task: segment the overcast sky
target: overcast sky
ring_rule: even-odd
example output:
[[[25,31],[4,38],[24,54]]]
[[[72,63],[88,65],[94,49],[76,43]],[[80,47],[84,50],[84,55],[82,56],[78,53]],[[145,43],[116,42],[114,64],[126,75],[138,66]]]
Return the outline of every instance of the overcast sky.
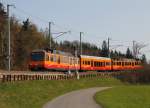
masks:
[[[79,40],[79,33],[80,31],[84,32],[83,41],[90,42],[99,46],[100,47],[103,40],[107,39],[109,37],[111,38],[110,43],[113,49],[120,50],[125,52],[125,51],[128,46],[132,49],[132,41],[134,40],[143,44],[150,44],[150,0],[0,0],[2,2],[6,4],[13,4],[17,7],[15,9],[11,8],[11,14],[15,15],[21,22],[27,18],[28,18],[40,28],[44,28],[48,27],[48,22],[51,21],[55,23],[52,26],[52,31],[53,33],[61,31],[66,31],[71,30],[71,34],[67,34],[57,39],[57,41],[66,40]],[[141,51],[142,53],[146,53],[146,57],[150,59],[150,47],[149,45],[142,50]],[[116,47],[116,45],[121,45],[120,47]],[[58,35],[53,35],[54,37]]]

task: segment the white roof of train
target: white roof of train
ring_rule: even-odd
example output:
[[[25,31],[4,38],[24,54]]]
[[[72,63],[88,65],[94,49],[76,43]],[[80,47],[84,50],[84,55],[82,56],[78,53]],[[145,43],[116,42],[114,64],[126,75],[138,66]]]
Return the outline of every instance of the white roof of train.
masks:
[[[90,58],[95,59],[108,60],[112,60],[110,58],[104,57],[93,56],[81,55],[81,58]]]

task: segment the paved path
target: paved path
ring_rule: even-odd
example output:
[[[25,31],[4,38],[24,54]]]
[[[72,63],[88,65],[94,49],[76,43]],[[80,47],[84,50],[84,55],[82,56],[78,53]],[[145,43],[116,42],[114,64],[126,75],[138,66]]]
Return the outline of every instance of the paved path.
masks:
[[[94,96],[96,92],[104,90],[109,88],[111,87],[95,87],[97,88],[92,88],[80,90],[71,92],[64,95],[60,96],[49,102],[45,105],[44,104],[43,108],[102,108],[94,101],[93,96]]]

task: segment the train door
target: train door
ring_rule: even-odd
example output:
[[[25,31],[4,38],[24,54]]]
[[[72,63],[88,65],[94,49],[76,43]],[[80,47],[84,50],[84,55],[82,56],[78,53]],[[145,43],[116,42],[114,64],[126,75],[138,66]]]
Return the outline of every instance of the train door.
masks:
[[[59,65],[61,60],[60,59],[60,54],[58,57],[58,63]]]

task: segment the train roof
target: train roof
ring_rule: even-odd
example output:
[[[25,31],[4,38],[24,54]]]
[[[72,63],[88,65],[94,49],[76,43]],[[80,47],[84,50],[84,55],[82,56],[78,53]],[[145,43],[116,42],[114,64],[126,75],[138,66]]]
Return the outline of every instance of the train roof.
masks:
[[[93,56],[81,55],[82,58],[89,58],[96,59],[100,59],[103,60],[101,59],[106,60],[111,60],[111,58],[103,57]]]
[[[41,49],[36,49],[32,51],[33,53],[36,52],[47,52],[45,50]]]
[[[134,59],[122,58],[118,59],[111,59],[114,61],[139,61],[141,60]]]
[[[32,51],[33,53],[36,52],[45,52],[53,54],[58,54],[68,56],[73,56],[71,53],[65,52],[58,50],[46,49],[37,49]]]

